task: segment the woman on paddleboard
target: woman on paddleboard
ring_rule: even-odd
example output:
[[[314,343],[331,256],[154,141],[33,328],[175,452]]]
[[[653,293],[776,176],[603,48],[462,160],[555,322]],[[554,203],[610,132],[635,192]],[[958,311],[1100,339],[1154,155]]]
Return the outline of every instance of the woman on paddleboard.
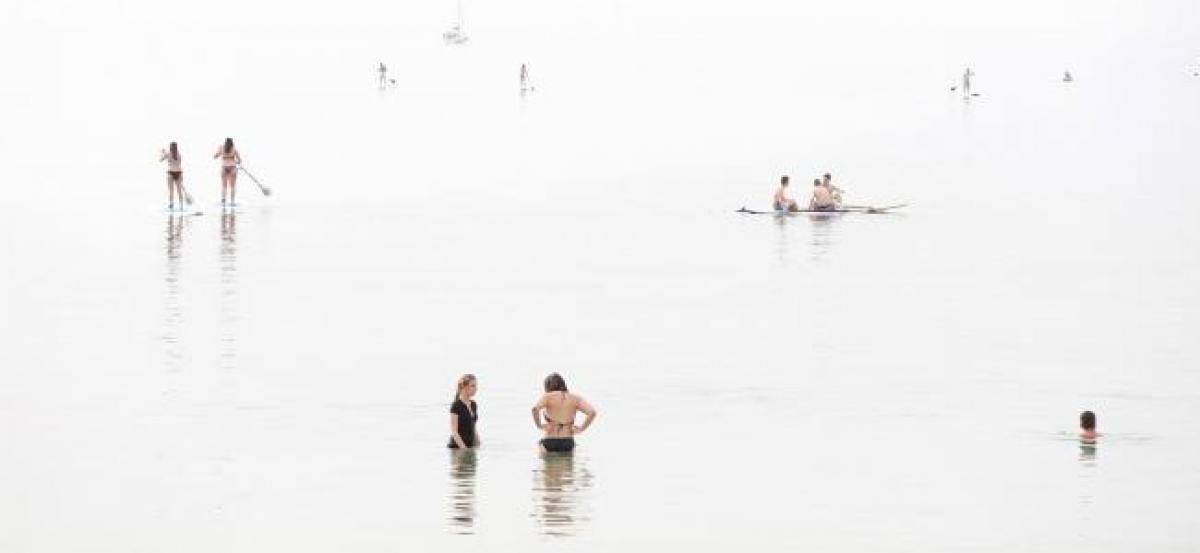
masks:
[[[532,408],[532,415],[536,427],[543,431],[544,437],[539,441],[543,452],[572,452],[575,446],[574,436],[583,433],[593,422],[597,414],[596,410],[581,396],[569,392],[563,376],[553,372],[544,379],[544,394]],[[584,413],[586,418],[581,426],[575,426],[575,417],[578,412]]]
[[[175,202],[175,198],[178,198],[181,208],[184,206],[184,197],[182,189],[182,178],[181,159],[176,142],[170,142],[169,146],[167,150],[160,150],[160,162],[166,161],[168,165],[167,170],[167,183],[169,198],[169,210],[174,210]]]
[[[451,435],[448,447],[452,449],[464,449],[475,448],[480,445],[480,441],[476,426],[478,419],[477,405],[473,398],[477,391],[478,385],[476,377],[470,373],[460,376],[457,383],[455,397],[450,409],[450,427]]]
[[[222,204],[233,205],[235,201],[237,173],[238,167],[241,163],[240,154],[234,146],[232,138],[226,138],[224,143],[214,155],[214,159],[220,157],[222,166],[221,170],[222,192]]]

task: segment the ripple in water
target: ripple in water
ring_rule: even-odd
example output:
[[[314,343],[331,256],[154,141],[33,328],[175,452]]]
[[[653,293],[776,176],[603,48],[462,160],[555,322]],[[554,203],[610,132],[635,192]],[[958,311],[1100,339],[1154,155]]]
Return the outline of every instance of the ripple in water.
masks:
[[[477,516],[476,501],[477,452],[473,450],[460,450],[450,449],[450,484],[448,514],[448,522],[450,531],[457,534],[473,534],[475,522]]]
[[[590,509],[588,503],[589,492],[592,486],[593,476],[586,466],[586,459],[578,456],[574,453],[560,453],[549,452],[541,454],[541,464],[534,472],[533,492],[534,498],[534,509],[533,516],[539,525],[542,534],[553,536],[570,536],[578,534],[585,529],[590,521]]]

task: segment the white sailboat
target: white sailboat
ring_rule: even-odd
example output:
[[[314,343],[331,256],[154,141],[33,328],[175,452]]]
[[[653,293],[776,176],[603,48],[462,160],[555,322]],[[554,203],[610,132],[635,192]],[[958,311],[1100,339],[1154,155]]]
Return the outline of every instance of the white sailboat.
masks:
[[[443,40],[448,45],[460,45],[467,42],[468,38],[463,28],[462,0],[457,0],[457,19],[450,29],[443,33]]]

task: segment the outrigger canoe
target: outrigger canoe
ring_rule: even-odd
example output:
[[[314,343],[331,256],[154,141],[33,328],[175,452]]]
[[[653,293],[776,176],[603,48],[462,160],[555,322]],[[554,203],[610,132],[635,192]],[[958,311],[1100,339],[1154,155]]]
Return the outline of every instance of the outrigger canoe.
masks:
[[[817,214],[852,213],[875,214],[884,214],[907,206],[908,203],[885,206],[845,205],[835,209],[826,209],[822,210],[814,209],[784,210],[760,211],[751,210],[743,207],[735,212],[756,215],[775,215],[782,216],[786,215]]]

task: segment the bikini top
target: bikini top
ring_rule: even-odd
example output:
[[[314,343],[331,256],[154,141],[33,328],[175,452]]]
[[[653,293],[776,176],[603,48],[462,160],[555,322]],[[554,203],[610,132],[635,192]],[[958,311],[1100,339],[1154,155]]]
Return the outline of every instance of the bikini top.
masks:
[[[566,428],[573,433],[574,420],[565,423],[554,420],[549,414],[549,410],[548,408],[543,411],[543,416],[547,421],[548,423],[553,424],[559,429]],[[560,391],[565,402],[567,393],[563,391]]]

